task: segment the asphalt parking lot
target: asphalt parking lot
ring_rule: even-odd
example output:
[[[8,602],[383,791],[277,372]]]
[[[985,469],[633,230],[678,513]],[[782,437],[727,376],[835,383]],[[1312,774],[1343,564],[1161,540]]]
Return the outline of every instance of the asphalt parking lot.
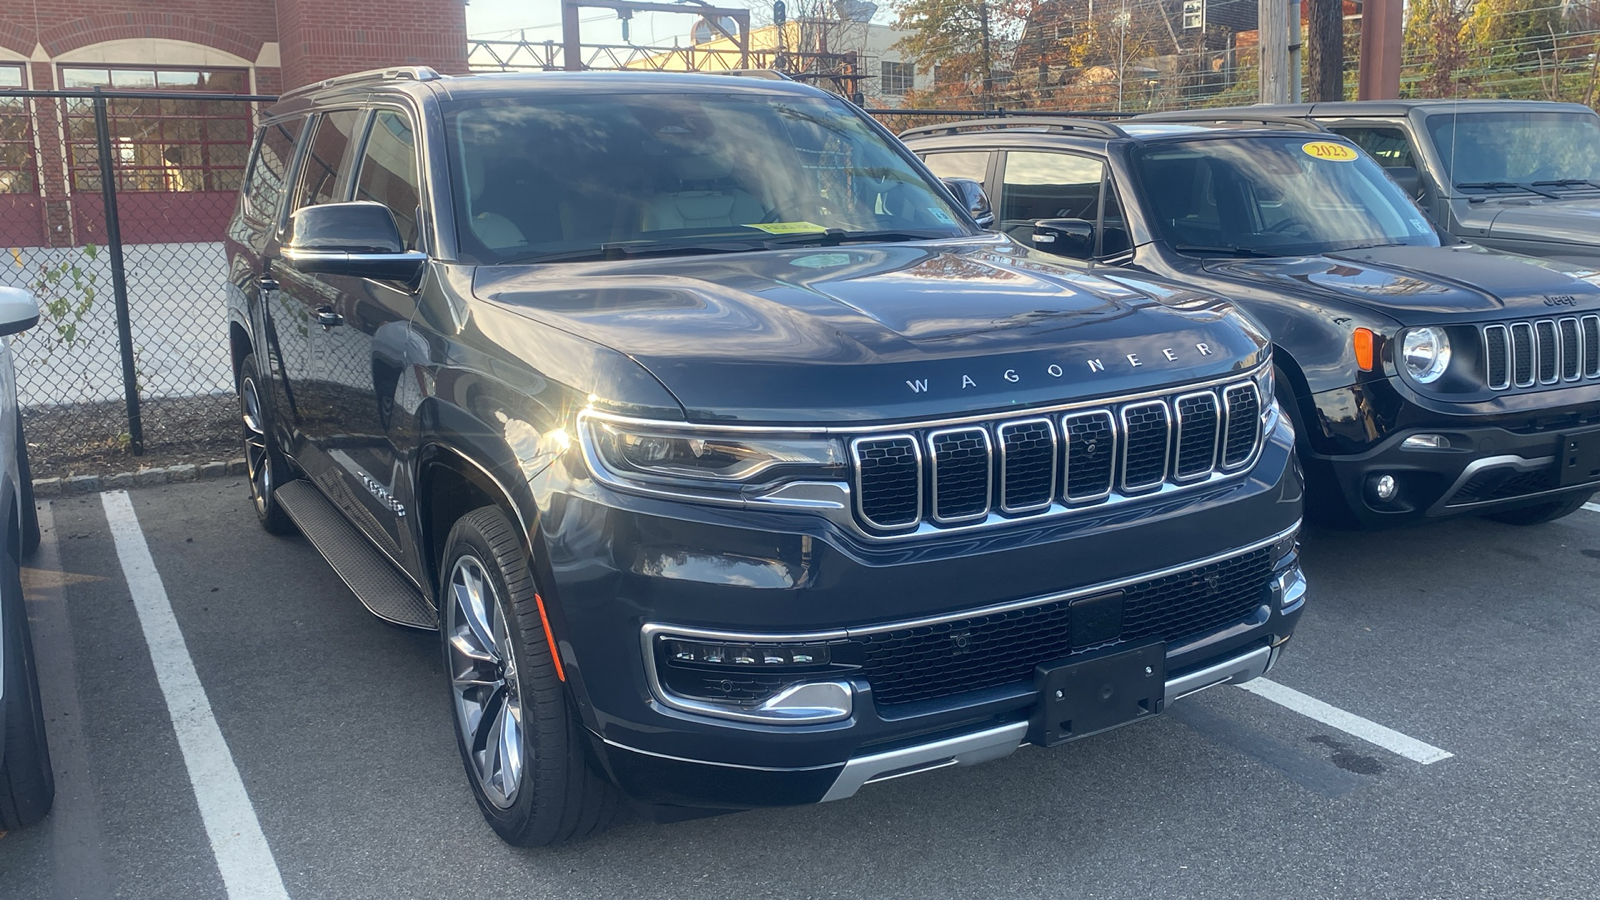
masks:
[[[370,617],[304,539],[271,537],[255,527],[244,484],[234,479],[52,501],[45,510],[46,540],[25,574],[58,778],[57,809],[41,827],[0,837],[0,898],[36,898],[769,897],[1600,897],[1600,720],[1594,659],[1600,620],[1600,510],[1525,529],[1471,519],[1376,535],[1313,531],[1305,539],[1311,606],[1265,693],[1223,686],[1172,705],[1169,716],[1053,750],[1024,749],[1004,761],[877,784],[844,802],[656,826],[627,814],[600,838],[550,850],[506,848],[480,820],[452,741],[435,636],[397,629]],[[150,586],[163,587],[172,617],[152,626]],[[169,662],[186,649],[197,683],[174,682]],[[142,537],[153,571],[128,558],[131,537]]]

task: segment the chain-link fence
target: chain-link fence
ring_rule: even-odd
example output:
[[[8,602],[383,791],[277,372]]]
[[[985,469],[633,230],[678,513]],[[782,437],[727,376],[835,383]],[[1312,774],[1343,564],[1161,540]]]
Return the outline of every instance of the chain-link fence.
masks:
[[[234,408],[223,299],[226,265],[222,244],[247,158],[256,112],[270,97],[183,92],[0,91],[0,272],[0,283],[33,290],[42,308],[39,326],[11,339],[22,414],[35,476],[87,474],[135,468],[146,460],[220,459],[234,453]]]

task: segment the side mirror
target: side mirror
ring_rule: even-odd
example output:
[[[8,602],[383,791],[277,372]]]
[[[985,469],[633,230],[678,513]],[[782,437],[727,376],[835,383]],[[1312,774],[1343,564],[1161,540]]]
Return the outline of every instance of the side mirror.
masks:
[[[995,217],[989,200],[980,183],[976,180],[964,178],[949,178],[942,180],[962,206],[969,213],[979,226],[988,229],[995,225]]]
[[[40,314],[39,308],[33,295],[28,291],[12,287],[0,286],[0,335],[8,335],[25,331],[37,324]]]
[[[1081,219],[1054,218],[1035,221],[1032,240],[1036,249],[1058,255],[1077,259],[1088,260],[1094,258],[1095,228],[1094,223]]]
[[[1422,192],[1422,180],[1419,171],[1413,166],[1387,168],[1383,171],[1401,188],[1407,197],[1414,200],[1419,198]]]
[[[421,274],[428,257],[422,252],[405,250],[392,212],[381,204],[368,200],[303,207],[292,215],[281,253],[291,267],[302,272],[414,282]]]

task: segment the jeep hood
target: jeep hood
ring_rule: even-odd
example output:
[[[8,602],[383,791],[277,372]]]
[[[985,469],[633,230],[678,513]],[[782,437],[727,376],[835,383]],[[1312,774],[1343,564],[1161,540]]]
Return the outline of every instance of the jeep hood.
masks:
[[[1501,314],[1528,316],[1577,309],[1600,309],[1600,287],[1581,276],[1598,277],[1548,260],[1494,252],[1470,246],[1432,248],[1403,246],[1325,254],[1321,256],[1220,262],[1207,267],[1212,274],[1315,301],[1320,297],[1353,302],[1390,316],[1405,325],[1426,324],[1455,318],[1492,319]]]
[[[1008,241],[988,237],[971,240],[811,248],[594,263],[488,267],[477,270],[473,290],[476,298],[628,355],[673,393],[690,419],[761,422],[846,422],[879,421],[1021,407],[1145,390],[1241,371],[1260,361],[1266,342],[1253,322],[1216,298],[1154,285],[1144,290],[1055,266]]]
[[[1600,245],[1600,198],[1572,198],[1559,200],[1527,201],[1501,201],[1493,212],[1488,234],[1490,238],[1564,243],[1593,246]]]

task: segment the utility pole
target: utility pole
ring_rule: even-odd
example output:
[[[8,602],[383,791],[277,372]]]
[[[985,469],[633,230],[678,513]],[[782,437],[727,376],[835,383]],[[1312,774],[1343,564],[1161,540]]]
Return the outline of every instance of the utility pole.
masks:
[[[1286,0],[1259,0],[1258,11],[1260,73],[1259,102],[1266,104],[1282,104],[1290,101],[1289,56],[1289,6]]]
[[[1402,16],[1403,0],[1365,0],[1362,6],[1362,15],[1358,96],[1360,100],[1398,99],[1399,94],[1403,28]]]

